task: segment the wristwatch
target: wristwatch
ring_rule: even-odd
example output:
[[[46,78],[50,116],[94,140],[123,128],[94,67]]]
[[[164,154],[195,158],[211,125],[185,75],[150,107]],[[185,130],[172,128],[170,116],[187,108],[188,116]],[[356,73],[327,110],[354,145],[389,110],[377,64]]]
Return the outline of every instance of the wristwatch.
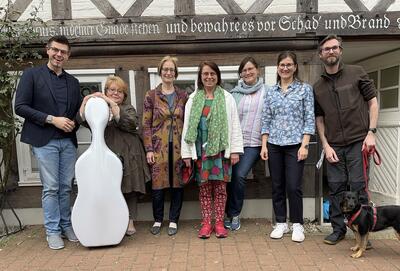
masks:
[[[53,118],[53,116],[52,115],[48,115],[46,118],[46,123],[48,124],[52,124]]]
[[[375,134],[377,132],[377,128],[369,128],[368,132],[369,131],[370,131]]]

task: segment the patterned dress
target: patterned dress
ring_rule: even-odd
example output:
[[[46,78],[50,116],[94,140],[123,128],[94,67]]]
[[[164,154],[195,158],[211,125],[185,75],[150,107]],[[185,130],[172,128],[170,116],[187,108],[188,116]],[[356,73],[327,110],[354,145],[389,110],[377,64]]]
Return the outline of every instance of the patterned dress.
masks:
[[[206,154],[207,143],[208,135],[207,118],[210,112],[211,107],[213,100],[206,99],[201,118],[199,123],[198,130],[198,134],[196,142],[196,147],[198,159],[196,161],[196,171],[195,173],[196,179],[199,185],[208,182],[208,180],[215,180],[219,181],[230,182],[231,178],[231,171],[232,169],[230,159],[224,159],[224,152],[220,152],[219,154],[212,156],[207,157]]]

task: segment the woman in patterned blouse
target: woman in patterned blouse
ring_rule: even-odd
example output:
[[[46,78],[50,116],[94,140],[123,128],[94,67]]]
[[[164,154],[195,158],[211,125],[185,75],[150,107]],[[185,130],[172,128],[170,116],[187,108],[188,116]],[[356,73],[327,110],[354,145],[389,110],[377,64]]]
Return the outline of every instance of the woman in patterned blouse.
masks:
[[[147,92],[144,99],[143,118],[143,139],[146,152],[147,161],[151,168],[152,180],[152,205],[153,209],[154,223],[150,231],[155,235],[160,234],[164,211],[164,193],[169,189],[171,196],[171,203],[169,213],[169,220],[168,235],[175,235],[178,229],[177,225],[181,210],[183,198],[183,189],[181,179],[181,169],[182,161],[180,156],[181,148],[181,136],[183,125],[184,109],[187,99],[187,92],[179,89],[173,84],[178,75],[177,59],[173,57],[167,56],[160,61],[158,68],[158,73],[161,78],[162,83],[154,89]]]
[[[279,54],[277,62],[277,84],[268,89],[264,101],[264,106],[262,120],[262,147],[260,155],[263,160],[268,160],[272,183],[272,195],[274,212],[277,224],[269,236],[274,239],[279,239],[290,230],[286,221],[287,214],[286,197],[286,192],[289,200],[289,219],[292,223],[292,241],[301,242],[305,239],[303,223],[302,179],[304,166],[304,162],[308,155],[308,149],[310,137],[315,131],[314,104],[312,87],[298,78],[298,71],[297,58],[294,52],[288,51]]]

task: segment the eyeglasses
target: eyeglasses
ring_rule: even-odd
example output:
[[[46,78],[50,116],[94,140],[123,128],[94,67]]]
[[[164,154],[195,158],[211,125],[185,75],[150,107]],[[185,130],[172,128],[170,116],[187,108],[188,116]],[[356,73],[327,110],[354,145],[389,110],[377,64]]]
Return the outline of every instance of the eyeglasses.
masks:
[[[124,93],[122,90],[114,89],[109,88],[111,89],[107,89],[105,90],[109,93],[115,93],[119,95],[124,95]]]
[[[283,70],[284,69],[286,69],[284,68],[290,69],[294,67],[294,63],[290,63],[286,64],[283,63],[279,64],[279,68]]]
[[[161,68],[162,72],[166,73],[170,72],[171,73],[175,73],[175,69],[173,68],[162,68],[162,70]]]
[[[332,50],[334,52],[338,52],[336,51],[340,50],[338,49],[343,47],[336,45],[335,46],[322,48],[321,51],[324,53],[328,53]]]
[[[204,72],[200,74],[204,77],[208,77],[209,76],[214,77],[218,75],[214,72]]]
[[[58,54],[59,52],[63,55],[66,55],[70,52],[67,50],[60,49],[56,47],[49,46],[48,49],[52,50],[55,54]]]

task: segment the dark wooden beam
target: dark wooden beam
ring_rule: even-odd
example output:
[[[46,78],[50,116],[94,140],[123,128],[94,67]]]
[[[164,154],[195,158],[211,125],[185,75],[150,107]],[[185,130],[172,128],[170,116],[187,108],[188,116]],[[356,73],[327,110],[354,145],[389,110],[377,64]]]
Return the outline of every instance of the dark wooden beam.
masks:
[[[248,10],[247,13],[263,13],[266,9],[271,4],[273,0],[256,0]]]
[[[67,20],[72,19],[71,4],[71,0],[51,0],[52,14],[52,19],[55,20]]]
[[[174,2],[175,4],[174,13],[176,16],[183,15],[195,15],[195,0],[175,0]]]
[[[16,21],[20,18],[22,14],[27,8],[31,3],[34,0],[16,0],[10,7],[9,12],[9,16],[10,20],[15,21]]]
[[[296,11],[299,13],[317,13],[318,11],[318,0],[297,0],[297,7]]]
[[[362,0],[344,0],[345,2],[348,6],[353,12],[361,12],[359,11],[367,12],[369,11],[367,7],[360,1]]]
[[[229,14],[243,14],[244,12],[238,4],[233,0],[216,0],[225,11]]]
[[[121,14],[106,0],[90,0],[99,10],[102,14],[108,18],[112,18],[121,17]]]
[[[145,10],[153,1],[154,0],[136,0],[134,3],[125,14],[124,16],[126,17],[133,16],[141,16],[142,14]]]
[[[375,8],[372,8],[371,12],[383,12],[387,11],[387,9],[396,1],[394,0],[381,0],[373,7]]]

